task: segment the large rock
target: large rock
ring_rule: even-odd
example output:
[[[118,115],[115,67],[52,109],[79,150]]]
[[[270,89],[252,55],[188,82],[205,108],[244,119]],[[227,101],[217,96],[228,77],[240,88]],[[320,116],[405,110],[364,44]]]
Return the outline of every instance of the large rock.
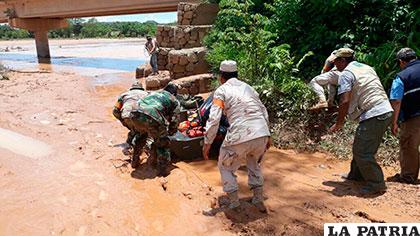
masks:
[[[152,72],[152,69],[149,63],[145,64],[143,64],[136,68],[136,78],[141,78],[149,76]]]
[[[219,9],[218,4],[199,3],[195,3],[181,2],[178,6],[178,25],[209,25],[213,24],[217,16]]]
[[[196,47],[198,48],[193,48],[177,50],[173,50],[169,51],[168,58],[168,66],[172,79],[175,79],[187,76],[198,74],[208,73],[210,69],[208,64],[205,59],[205,57],[207,50],[205,47]]]
[[[195,95],[201,93],[206,93],[210,91],[211,91],[211,81],[215,79],[213,75],[208,73],[204,74],[200,74],[181,78],[173,81],[175,83],[179,86],[179,91],[177,91],[181,94],[190,94]]]
[[[165,47],[178,49],[198,47],[202,46],[202,40],[208,33],[211,29],[211,25],[189,26],[191,25],[183,26],[177,26],[159,25],[157,28],[157,34],[160,34],[156,37],[159,47]]]
[[[146,90],[156,90],[160,89],[164,87],[171,81],[170,76],[168,71],[160,71],[159,74],[151,76],[149,76],[146,78],[145,79],[145,86]]]

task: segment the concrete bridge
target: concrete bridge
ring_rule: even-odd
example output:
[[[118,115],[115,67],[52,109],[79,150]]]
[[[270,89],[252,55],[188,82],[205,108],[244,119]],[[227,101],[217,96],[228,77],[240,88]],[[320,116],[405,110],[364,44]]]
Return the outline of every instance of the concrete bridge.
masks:
[[[55,29],[64,28],[68,26],[66,18],[88,17],[99,16],[127,14],[144,13],[151,13],[176,11],[180,0],[0,0],[0,23],[8,23],[13,27],[25,29],[34,32],[38,58],[50,58],[48,39],[48,31]],[[184,2],[198,2],[189,0]]]

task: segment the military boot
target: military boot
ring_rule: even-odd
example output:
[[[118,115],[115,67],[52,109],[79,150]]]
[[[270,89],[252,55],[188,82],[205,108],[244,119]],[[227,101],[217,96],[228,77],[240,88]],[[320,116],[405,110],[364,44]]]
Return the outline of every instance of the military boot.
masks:
[[[237,191],[233,191],[235,192],[227,193],[227,194],[230,201],[228,208],[231,209],[237,209],[240,205],[238,194],[238,192]]]
[[[254,195],[252,199],[252,203],[260,212],[265,213],[267,212],[267,210],[264,204],[263,189],[262,187],[257,187],[253,189],[253,191]]]

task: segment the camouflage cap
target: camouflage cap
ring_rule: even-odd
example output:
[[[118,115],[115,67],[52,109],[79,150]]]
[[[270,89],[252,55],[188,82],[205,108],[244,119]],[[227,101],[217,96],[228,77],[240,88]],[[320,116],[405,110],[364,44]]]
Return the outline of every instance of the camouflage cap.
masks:
[[[353,50],[349,48],[339,48],[341,49],[336,50],[334,54],[336,57],[337,58],[345,57],[344,58],[350,57],[354,57],[354,50]]]
[[[140,82],[136,82],[131,85],[130,90],[137,89],[139,89],[144,90],[144,89],[141,83]]]
[[[417,58],[416,53],[413,49],[409,48],[403,48],[397,52],[396,56],[398,60],[409,61]]]

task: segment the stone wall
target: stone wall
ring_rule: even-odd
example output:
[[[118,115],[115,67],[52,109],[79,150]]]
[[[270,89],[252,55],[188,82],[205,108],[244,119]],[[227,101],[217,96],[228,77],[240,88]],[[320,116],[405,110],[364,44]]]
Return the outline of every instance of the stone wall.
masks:
[[[205,93],[211,90],[211,81],[214,79],[212,74],[198,74],[200,75],[195,75],[187,77],[182,78],[174,81],[174,83],[178,85],[180,94],[188,94],[195,95],[201,93]]]
[[[176,79],[181,78],[187,76],[205,73],[209,73],[209,66],[205,59],[205,54],[206,56],[207,49],[203,47],[186,49],[177,50],[173,50],[169,51],[168,56],[168,63],[165,67],[169,69],[171,79]]]
[[[205,58],[207,50],[202,43],[203,39],[211,29],[211,25],[217,16],[218,8],[218,4],[194,3],[180,3],[178,6],[178,26],[161,25],[157,27],[156,39],[159,46],[158,61],[158,67],[161,73],[158,75],[149,76],[145,78],[145,86],[147,90],[154,90],[162,88],[171,81],[177,83],[180,87],[180,93],[191,94],[205,93],[211,90],[210,86],[213,76],[209,74],[210,68]],[[145,74],[145,68],[138,68],[138,75]]]
[[[183,94],[188,94],[195,95],[201,93],[205,93],[211,90],[211,81],[214,79],[212,74],[207,73],[203,74],[194,75],[175,80],[173,82],[178,85],[179,88],[178,93]],[[165,87],[171,80],[166,73],[168,72],[162,72],[161,74],[147,77],[144,82],[145,82],[145,88],[148,90],[156,90]]]
[[[216,19],[219,8],[217,4],[195,4],[182,2],[178,4],[178,25],[212,25]]]
[[[157,27],[156,38],[157,42],[160,47],[180,49],[198,47],[202,47],[202,41],[205,36],[211,29],[211,25],[189,26],[171,26],[161,25]]]

